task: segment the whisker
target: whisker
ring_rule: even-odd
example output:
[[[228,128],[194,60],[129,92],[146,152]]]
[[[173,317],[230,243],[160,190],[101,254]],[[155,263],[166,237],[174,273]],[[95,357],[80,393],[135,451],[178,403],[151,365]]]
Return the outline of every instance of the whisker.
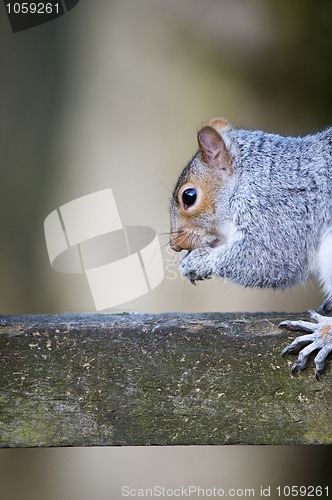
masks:
[[[200,235],[197,235],[197,237],[200,243],[200,247],[205,250],[206,254],[208,254],[208,251],[206,245],[205,246],[201,239]]]
[[[160,246],[160,249],[163,251],[167,249],[167,248],[170,244],[170,243],[168,240],[166,243]]]
[[[193,235],[190,233],[186,232],[185,234],[185,238],[183,238],[184,232],[185,231],[178,231],[179,235],[175,237],[170,239],[170,243],[175,243],[179,240],[181,240],[182,245],[184,242],[188,247],[187,243],[189,243],[189,247],[193,246],[192,245],[192,239],[191,239]]]
[[[161,178],[161,176],[167,177],[166,178],[167,182],[171,183],[174,187],[174,180],[172,179],[167,175],[163,172],[154,172],[155,176],[163,187],[172,195],[174,189],[169,187]]]
[[[176,231],[172,233],[175,234],[177,234],[177,236],[173,238],[170,238],[167,242],[162,245],[161,246],[160,248],[164,250],[165,249],[169,246],[174,242],[176,243],[179,238],[180,240],[180,236],[181,238],[182,233],[178,231]],[[171,233],[166,233],[169,234],[173,234]]]
[[[161,236],[175,234],[180,233],[180,231],[167,231],[169,232],[165,232],[159,233],[160,232],[156,233]]]

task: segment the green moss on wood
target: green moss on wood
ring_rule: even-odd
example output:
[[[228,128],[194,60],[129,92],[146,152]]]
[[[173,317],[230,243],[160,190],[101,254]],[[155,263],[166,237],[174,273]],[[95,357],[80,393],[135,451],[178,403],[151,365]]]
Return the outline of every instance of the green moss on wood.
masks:
[[[0,317],[0,446],[49,446],[223,444],[296,444],[332,442],[332,426],[330,416],[331,387],[329,369],[321,381],[315,379],[312,363],[307,371],[294,378],[289,372],[294,357],[281,358],[280,352],[293,336],[276,326],[285,317],[277,314],[196,314],[126,315],[77,315]]]

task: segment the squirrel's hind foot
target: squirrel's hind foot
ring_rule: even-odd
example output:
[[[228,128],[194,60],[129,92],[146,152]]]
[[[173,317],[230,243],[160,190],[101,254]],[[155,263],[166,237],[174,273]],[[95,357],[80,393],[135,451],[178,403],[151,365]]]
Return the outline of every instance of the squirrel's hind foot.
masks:
[[[281,352],[282,356],[292,353],[299,353],[298,357],[291,370],[293,372],[305,370],[309,357],[311,353],[317,350],[319,351],[314,360],[316,371],[316,378],[318,378],[323,371],[325,366],[325,362],[328,356],[332,351],[332,318],[323,316],[314,311],[309,311],[310,317],[314,322],[302,321],[284,321],[279,324],[280,328],[285,328],[289,330],[301,330],[309,333],[298,337]]]

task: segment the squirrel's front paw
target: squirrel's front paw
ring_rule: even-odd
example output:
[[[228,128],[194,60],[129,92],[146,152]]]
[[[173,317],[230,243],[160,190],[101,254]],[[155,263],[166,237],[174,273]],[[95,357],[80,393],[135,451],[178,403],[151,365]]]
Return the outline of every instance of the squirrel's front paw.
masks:
[[[186,277],[187,277],[194,285],[195,281],[208,279],[211,278],[214,273],[213,272],[212,264],[210,258],[210,249],[204,249],[200,248],[189,252],[180,260],[179,267],[181,274]]]

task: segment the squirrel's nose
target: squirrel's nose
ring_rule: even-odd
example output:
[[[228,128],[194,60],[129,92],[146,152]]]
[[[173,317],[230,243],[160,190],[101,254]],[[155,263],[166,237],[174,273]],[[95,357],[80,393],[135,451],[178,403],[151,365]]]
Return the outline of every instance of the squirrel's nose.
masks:
[[[192,250],[195,239],[193,237],[192,233],[188,233],[187,231],[180,231],[176,234],[172,234],[170,240],[170,245],[173,250],[177,252],[179,252],[183,250]]]
[[[171,240],[170,241],[170,245],[173,251],[178,252],[182,251],[182,247],[175,243]]]
[[[182,249],[181,243],[182,239],[182,235],[178,233],[171,233],[170,236],[169,243],[172,250],[176,252],[180,252]]]

